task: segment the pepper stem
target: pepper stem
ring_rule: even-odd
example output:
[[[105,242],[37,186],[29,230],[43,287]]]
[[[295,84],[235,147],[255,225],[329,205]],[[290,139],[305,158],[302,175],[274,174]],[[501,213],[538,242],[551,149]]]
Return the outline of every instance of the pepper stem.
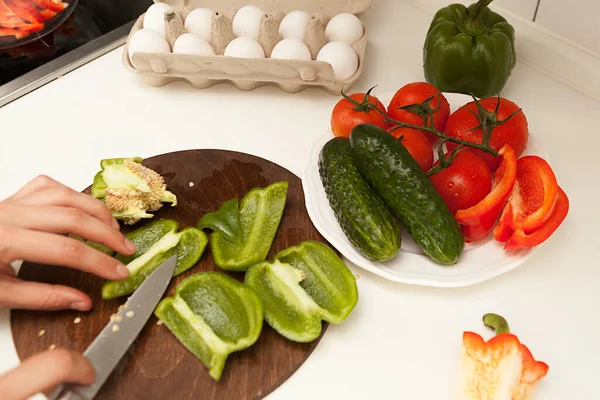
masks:
[[[497,314],[492,313],[488,313],[483,316],[483,321],[485,325],[495,331],[497,335],[504,333],[510,333],[510,329],[507,321],[501,316]]]
[[[465,27],[468,34],[475,36],[483,33],[485,30],[484,26],[480,20],[480,17],[483,11],[493,0],[479,0],[477,3],[473,4],[469,7],[469,12],[468,16],[465,21]]]
[[[469,21],[472,23],[478,20],[480,16],[483,11],[493,0],[480,0],[475,4],[474,4],[469,16]]]

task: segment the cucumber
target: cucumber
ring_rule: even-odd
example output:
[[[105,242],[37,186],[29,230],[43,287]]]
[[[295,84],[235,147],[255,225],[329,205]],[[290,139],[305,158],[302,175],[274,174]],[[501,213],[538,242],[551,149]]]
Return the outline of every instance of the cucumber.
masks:
[[[322,147],[319,159],[319,171],[329,202],[342,229],[350,242],[356,248],[369,259],[380,262],[385,262],[395,257],[400,249],[401,241],[400,227],[382,200],[373,191],[354,163],[349,140],[345,138],[338,137],[331,140]]]
[[[464,238],[458,224],[441,197],[429,179],[401,142],[377,126],[365,123],[354,128],[350,136],[350,142],[353,158],[358,168],[374,190],[382,199],[415,241],[431,259],[437,263],[445,265],[455,264],[460,257],[464,248]]]

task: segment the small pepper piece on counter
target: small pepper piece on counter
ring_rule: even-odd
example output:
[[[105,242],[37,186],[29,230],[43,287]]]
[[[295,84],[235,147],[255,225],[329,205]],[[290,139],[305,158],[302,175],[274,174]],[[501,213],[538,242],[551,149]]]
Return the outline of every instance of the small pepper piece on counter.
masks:
[[[230,200],[223,205],[219,211],[207,214],[200,219],[197,227],[201,229],[208,228],[213,230],[210,236],[211,251],[216,265],[223,269],[231,271],[244,271],[253,264],[265,260],[271,247],[281,221],[287,200],[288,182],[281,181],[271,184],[264,188],[254,188],[247,193],[239,203],[239,212],[237,208],[237,203],[235,199]]]
[[[153,214],[148,213],[159,210],[164,202],[172,203],[173,208],[177,205],[177,198],[172,192],[168,191],[163,177],[156,172],[142,165],[142,159],[138,157],[132,158],[123,158],[105,159],[101,161],[101,170],[95,175],[91,190],[92,196],[103,201],[116,219],[123,220],[125,224],[132,225],[145,218],[152,218]]]
[[[346,320],[358,302],[358,293],[356,279],[350,270],[331,248],[321,243],[313,241],[307,241],[283,250],[276,255],[273,262],[264,261],[251,266],[246,273],[244,282],[258,293],[263,303],[267,323],[281,335],[290,340],[298,342],[310,342],[318,338],[322,330],[322,320],[337,324]]]
[[[205,233],[198,229],[192,227],[186,228],[178,232],[179,224],[173,220],[157,220],[124,235],[136,245],[136,252],[129,256],[117,254],[116,258],[125,264],[130,271],[130,275],[122,280],[105,282],[102,288],[102,299],[110,299],[133,293],[150,274],[172,255],[177,254],[177,263],[173,276],[177,276],[186,271],[196,264],[202,255],[208,243],[208,239]]]
[[[505,18],[489,9],[490,0],[480,0],[466,8],[463,4],[452,4],[437,11],[429,27],[423,49],[424,71],[425,79],[443,92],[455,92],[473,95],[482,98],[498,95],[507,82],[516,63],[515,38],[514,29]]]
[[[209,375],[216,381],[220,380],[229,354],[246,349],[257,341],[261,333],[264,319],[263,306],[259,296],[248,286],[222,273],[216,272],[204,272],[192,275],[183,280],[177,287],[174,296],[163,299],[156,308],[155,314],[183,345],[201,361],[209,371]]]
[[[559,186],[555,205],[549,218],[542,227],[529,234],[525,233],[522,228],[517,228],[509,239],[504,247],[505,250],[515,251],[536,246],[542,243],[550,237],[555,232],[565,219],[568,213],[570,205],[568,197],[561,187]]]
[[[499,222],[494,231],[494,236],[497,241],[506,242],[517,228],[521,228],[525,233],[529,234],[542,227],[549,219],[554,209],[558,192],[558,185],[556,177],[550,165],[539,156],[523,156],[517,160],[517,173],[516,182],[510,199],[502,214]]]
[[[517,162],[514,150],[508,145],[504,145],[498,152],[502,159],[501,163],[494,176],[494,182],[491,192],[482,200],[474,206],[465,210],[457,210],[455,217],[460,226],[466,241],[471,242],[479,240],[486,236],[493,227],[498,217],[506,205],[515,185],[517,170]]]
[[[546,376],[549,368],[547,364],[534,359],[529,349],[519,341],[518,337],[510,333],[508,324],[504,318],[496,314],[490,313],[484,316],[483,320],[485,325],[496,331],[496,336],[486,342],[479,334],[472,332],[464,332],[459,366],[458,382],[454,396],[454,400],[529,400],[533,399],[537,385],[542,378]]]

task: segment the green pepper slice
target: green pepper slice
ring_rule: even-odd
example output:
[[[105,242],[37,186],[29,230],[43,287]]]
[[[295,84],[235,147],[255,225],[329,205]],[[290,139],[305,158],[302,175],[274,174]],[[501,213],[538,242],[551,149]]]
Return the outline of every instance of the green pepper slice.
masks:
[[[260,262],[250,267],[245,276],[245,283],[256,290],[264,304],[265,319],[270,326],[287,339],[298,342],[310,342],[318,338],[322,329],[322,320],[332,323],[342,323],[348,317],[358,301],[358,292],[355,277],[334,251],[325,245],[314,241],[306,241],[277,253],[274,262]]]
[[[126,235],[137,247],[135,255],[127,256],[119,254],[115,257],[125,263],[131,274],[123,280],[105,282],[102,288],[102,299],[110,299],[133,293],[150,274],[172,255],[177,254],[178,258],[176,267],[173,276],[176,276],[190,269],[201,257],[208,243],[208,238],[203,232],[195,228],[187,228],[177,233],[178,223],[171,220],[160,220],[147,225]]]
[[[287,198],[288,182],[276,182],[264,188],[255,188],[249,191],[242,199],[239,204],[238,222],[241,235],[241,245],[236,244],[234,240],[228,240],[227,237],[234,236],[225,232],[215,221],[221,212],[221,218],[230,218],[227,212],[222,212],[223,206],[219,212],[209,214],[211,226],[206,219],[201,219],[198,225],[200,229],[208,227],[214,229],[210,236],[211,249],[216,265],[226,270],[235,271],[244,271],[252,264],[265,260],[271,247],[282,218]],[[227,226],[235,226],[230,221]]]
[[[183,280],[177,287],[174,296],[163,299],[156,308],[155,314],[184,346],[200,360],[209,371],[209,375],[216,381],[220,380],[229,354],[246,349],[254,344],[258,339],[262,330],[264,316],[262,303],[255,291],[246,285],[222,273],[216,272],[206,272],[195,274]]]

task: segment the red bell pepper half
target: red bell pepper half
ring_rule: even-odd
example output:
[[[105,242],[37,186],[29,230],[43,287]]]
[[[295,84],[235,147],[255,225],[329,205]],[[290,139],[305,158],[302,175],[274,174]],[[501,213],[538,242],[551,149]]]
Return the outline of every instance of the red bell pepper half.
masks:
[[[496,330],[497,336],[486,342],[478,333],[464,332],[458,379],[458,383],[454,399],[467,400],[479,400],[483,399],[504,400],[527,400],[532,399],[538,383],[547,373],[549,368],[547,364],[534,359],[528,348],[520,342],[517,336],[509,332],[508,324],[501,316],[494,314],[485,314],[483,323]]]
[[[526,156],[517,160],[517,179],[510,200],[503,212],[499,222],[494,231],[495,240],[506,242],[517,228],[521,228],[525,233],[530,234],[544,225],[550,217],[555,206],[558,190],[558,184],[554,173],[548,163],[539,156]]]
[[[556,231],[568,214],[570,203],[566,193],[559,186],[555,205],[549,218],[542,227],[530,234],[528,234],[521,228],[517,228],[504,247],[505,250],[518,250],[536,246],[542,243]]]
[[[472,242],[481,239],[487,235],[494,225],[506,204],[512,192],[516,181],[517,171],[517,162],[514,150],[508,145],[504,145],[498,152],[502,159],[501,163],[496,172],[494,177],[494,181],[491,192],[482,200],[474,206],[465,210],[458,210],[455,216],[455,218],[461,227],[466,242]]]

